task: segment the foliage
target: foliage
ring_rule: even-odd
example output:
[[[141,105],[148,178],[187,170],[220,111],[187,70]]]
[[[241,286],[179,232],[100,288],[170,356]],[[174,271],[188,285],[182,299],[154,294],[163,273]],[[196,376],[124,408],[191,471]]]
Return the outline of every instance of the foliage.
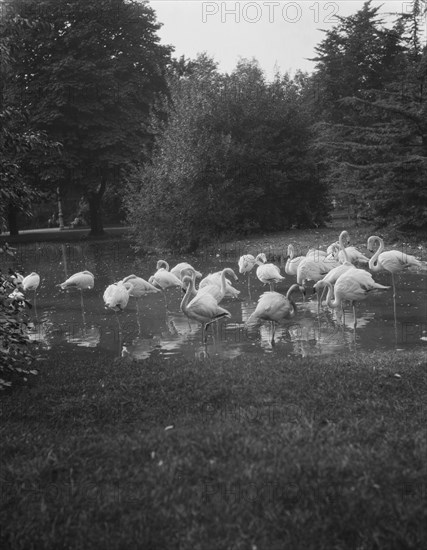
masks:
[[[42,173],[40,166],[35,166],[34,159],[39,159],[39,164],[47,157],[54,153],[58,153],[59,144],[51,141],[44,132],[37,130],[34,123],[30,120],[28,111],[22,104],[17,102],[16,98],[19,94],[13,79],[13,73],[12,68],[15,61],[13,42],[21,40],[28,30],[39,25],[31,25],[29,21],[17,16],[12,23],[6,24],[4,20],[0,20],[0,52],[1,56],[0,77],[0,219],[4,223],[7,208],[22,212],[28,216],[31,212],[33,202],[39,200],[44,194],[43,186],[39,183],[44,179],[48,179],[47,175]]]
[[[328,33],[327,37],[317,49],[320,53],[315,78],[321,90],[318,108],[323,120],[317,126],[317,151],[324,159],[327,180],[336,198],[353,205],[354,210],[380,226],[389,224],[400,230],[427,229],[427,194],[425,188],[427,169],[427,140],[425,88],[427,50],[421,55],[414,18],[406,19],[398,18],[392,29],[385,29],[377,18],[378,7],[373,9],[368,1],[356,15],[340,19],[340,24]],[[338,81],[332,86],[331,74],[338,64],[345,77],[342,84]],[[351,79],[351,74],[358,49],[363,53]],[[338,37],[341,43],[338,50],[332,48],[332,41]],[[332,102],[329,90],[333,90],[334,97]]]
[[[220,237],[242,234],[257,230],[277,230],[296,225],[312,226],[321,224],[327,214],[326,192],[318,180],[314,161],[309,152],[311,122],[304,114],[302,95],[297,81],[278,75],[272,83],[265,82],[264,75],[255,62],[241,61],[231,75],[220,74],[214,62],[204,54],[187,65],[187,70],[174,71],[170,78],[170,99],[165,99],[160,110],[167,112],[167,121],[153,116],[152,127],[157,138],[150,163],[130,176],[126,197],[128,219],[139,241],[182,249],[193,249],[203,243]]]
[[[16,301],[9,297],[15,287],[0,272],[0,391],[11,386],[14,379],[25,378],[31,375],[37,374],[37,371],[31,368],[33,358],[29,348],[29,340],[27,334],[27,317],[24,311]]]
[[[31,23],[20,40],[13,41],[14,57],[12,64],[16,87],[22,93],[14,99],[26,107],[38,131],[45,131],[49,138],[63,143],[62,154],[51,158],[47,168],[54,172],[65,193],[67,186],[79,187],[89,201],[92,233],[102,233],[101,206],[102,197],[108,185],[120,186],[122,175],[133,165],[135,157],[142,161],[141,152],[150,138],[146,125],[149,109],[158,91],[165,90],[164,72],[169,59],[169,48],[159,44],[159,38],[156,33],[159,28],[154,12],[148,4],[122,0],[97,0],[93,2],[60,0],[11,0],[12,15],[23,13]],[[6,22],[7,28],[13,26],[15,19],[11,16]],[[44,26],[34,24],[41,19]]]

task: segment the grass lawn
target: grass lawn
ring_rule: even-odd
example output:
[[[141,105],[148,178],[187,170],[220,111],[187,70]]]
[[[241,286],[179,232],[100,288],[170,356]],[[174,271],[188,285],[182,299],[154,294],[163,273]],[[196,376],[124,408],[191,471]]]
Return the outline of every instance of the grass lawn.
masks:
[[[247,357],[221,361],[190,362],[130,361],[90,361],[76,353],[72,363],[54,355],[40,364],[40,375],[28,385],[1,396],[1,475],[0,549],[136,549],[265,550],[425,549],[427,537],[427,365],[424,351],[359,354],[349,357],[292,359],[267,356],[261,361],[249,362]]]

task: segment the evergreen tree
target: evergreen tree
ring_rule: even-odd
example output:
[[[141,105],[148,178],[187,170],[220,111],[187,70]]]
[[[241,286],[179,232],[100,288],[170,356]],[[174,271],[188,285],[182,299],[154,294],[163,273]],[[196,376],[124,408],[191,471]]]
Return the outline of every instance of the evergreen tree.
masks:
[[[374,220],[380,225],[393,223],[399,229],[425,227],[427,210],[425,182],[427,149],[424,82],[425,78],[425,52],[421,55],[418,48],[419,40],[414,34],[416,28],[413,24],[409,26],[399,17],[392,29],[385,30],[380,27],[375,34],[377,38],[375,48],[377,52],[383,52],[384,63],[379,63],[380,57],[372,56],[377,62],[373,71],[371,61],[359,66],[357,85],[351,90],[337,86],[335,104],[322,101],[322,109],[329,108],[324,121],[318,125],[318,148],[323,157],[327,157],[327,177],[337,197],[344,199],[367,217]],[[341,63],[353,59],[353,54],[347,56],[347,52],[352,52],[359,36],[360,49],[368,38],[365,31],[367,24],[359,25],[367,13],[375,28],[380,22],[373,19],[376,13],[367,2],[361,13],[341,21],[337,28],[332,31],[333,36],[342,36]],[[324,56],[318,65],[316,76],[319,82],[323,82],[325,67],[336,62],[337,52],[327,52],[324,44],[321,48]],[[332,112],[332,107],[338,107],[338,115]]]

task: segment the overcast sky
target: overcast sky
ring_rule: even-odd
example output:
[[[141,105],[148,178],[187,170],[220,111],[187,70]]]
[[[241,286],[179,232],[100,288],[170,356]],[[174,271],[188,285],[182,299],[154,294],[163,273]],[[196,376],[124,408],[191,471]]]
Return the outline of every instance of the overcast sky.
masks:
[[[314,56],[314,48],[324,36],[320,29],[329,29],[337,23],[336,15],[345,16],[356,12],[362,7],[364,2],[360,0],[317,1],[313,0],[285,1],[230,1],[226,2],[195,0],[151,0],[150,4],[157,14],[157,20],[164,24],[159,33],[163,42],[175,46],[175,56],[195,57],[199,52],[206,51],[219,63],[219,69],[224,72],[232,72],[239,58],[257,58],[267,77],[271,79],[276,67],[283,73],[289,70],[292,74],[298,69],[312,71],[315,64],[306,59]],[[409,11],[411,3],[401,0],[372,1],[373,6],[382,5],[381,13]]]

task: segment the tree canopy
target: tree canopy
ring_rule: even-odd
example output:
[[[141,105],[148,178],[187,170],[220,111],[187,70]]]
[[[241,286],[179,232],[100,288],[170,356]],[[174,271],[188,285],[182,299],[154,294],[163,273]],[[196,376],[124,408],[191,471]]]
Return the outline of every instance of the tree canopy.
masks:
[[[311,120],[303,108],[304,95],[301,90],[302,74],[293,81],[288,75],[278,76],[269,84],[255,61],[242,60],[231,75],[220,74],[213,60],[202,54],[184,71],[174,72],[169,79],[170,98],[165,98],[162,109],[167,113],[167,122],[153,116],[152,125],[157,139],[151,160],[131,177],[126,199],[130,222],[141,241],[162,244],[177,248],[194,248],[204,241],[226,235],[234,235],[256,230],[275,230],[297,225],[319,225],[326,219],[328,209],[326,188],[319,181],[314,160],[310,152]]]
[[[151,138],[147,125],[150,108],[157,94],[166,90],[165,72],[170,59],[170,48],[159,44],[158,30],[160,26],[151,7],[145,3],[121,0],[76,0],[71,3],[66,0],[11,0],[11,11],[5,29],[15,53],[11,64],[14,86],[21,91],[11,100],[27,109],[32,123],[38,132],[44,132],[53,140],[62,143],[60,154],[52,156],[50,166],[44,166],[43,170],[54,169],[57,182],[65,193],[70,185],[79,188],[89,202],[92,232],[99,235],[103,230],[100,214],[101,200],[108,184],[118,185],[126,172],[134,163],[134,159],[144,162],[143,149]],[[30,24],[15,42],[11,33],[16,14],[24,14]],[[42,19],[43,27],[37,24]]]

